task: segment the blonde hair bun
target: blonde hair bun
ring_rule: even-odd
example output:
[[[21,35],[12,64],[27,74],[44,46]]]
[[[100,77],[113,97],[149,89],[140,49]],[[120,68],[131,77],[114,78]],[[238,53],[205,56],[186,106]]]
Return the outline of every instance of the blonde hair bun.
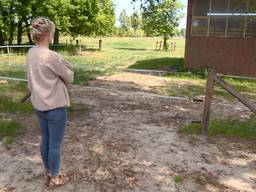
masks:
[[[43,37],[49,33],[54,34],[55,30],[55,25],[52,21],[47,18],[43,17],[38,17],[32,21],[32,32],[31,30],[33,40],[36,42],[40,42]]]

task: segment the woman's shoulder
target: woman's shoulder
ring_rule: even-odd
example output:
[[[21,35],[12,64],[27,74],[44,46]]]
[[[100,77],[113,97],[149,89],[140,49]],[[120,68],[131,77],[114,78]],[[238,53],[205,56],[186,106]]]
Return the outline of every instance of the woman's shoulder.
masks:
[[[30,53],[34,52],[36,47],[34,46],[33,46],[30,48],[29,49],[27,53],[28,54],[32,54]]]
[[[50,50],[48,50],[50,55],[54,58],[57,59],[61,59],[62,57],[60,54],[54,51],[49,49]]]
[[[61,62],[62,64],[63,58],[63,57],[58,53],[54,51],[50,50],[48,50],[49,52],[48,63],[51,65],[53,65],[58,66]]]
[[[50,49],[42,47],[39,47],[35,45],[36,46],[31,47],[28,51],[28,55],[29,53],[33,53],[34,52],[38,54],[38,52],[42,54],[49,54],[53,55],[52,51],[53,52],[55,52],[50,50]]]

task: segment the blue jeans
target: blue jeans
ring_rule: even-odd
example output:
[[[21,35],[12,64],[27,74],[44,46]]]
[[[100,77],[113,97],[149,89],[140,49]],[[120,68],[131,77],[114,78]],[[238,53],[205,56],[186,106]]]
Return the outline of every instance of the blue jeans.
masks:
[[[67,116],[67,108],[65,107],[63,108],[59,108],[47,111],[41,111],[35,110],[35,112],[39,120],[40,127],[41,133],[41,140],[40,147],[41,155],[44,165],[45,169],[49,170],[52,176],[56,176],[59,172],[60,167],[60,163],[61,157],[60,158],[61,151],[61,147],[64,135],[64,131],[66,126]]]

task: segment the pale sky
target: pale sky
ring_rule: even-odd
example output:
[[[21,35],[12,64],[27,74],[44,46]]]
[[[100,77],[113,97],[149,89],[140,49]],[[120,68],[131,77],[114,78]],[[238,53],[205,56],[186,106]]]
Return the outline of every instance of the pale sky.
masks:
[[[124,9],[126,9],[127,14],[130,15],[133,13],[134,9],[139,9],[139,7],[138,2],[136,5],[132,4],[131,5],[131,0],[114,0],[115,5],[116,3],[116,8],[115,13],[116,11],[116,16],[117,22],[121,11]],[[186,15],[185,17],[181,19],[181,22],[179,28],[185,28],[186,26]],[[184,8],[183,12],[186,14],[187,8],[186,10],[187,0],[181,0],[181,2],[185,5]]]

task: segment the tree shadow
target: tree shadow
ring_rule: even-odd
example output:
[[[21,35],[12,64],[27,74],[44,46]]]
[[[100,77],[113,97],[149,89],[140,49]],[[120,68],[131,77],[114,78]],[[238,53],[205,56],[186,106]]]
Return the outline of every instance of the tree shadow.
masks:
[[[184,58],[176,58],[164,57],[162,58],[150,59],[137,61],[132,65],[131,65],[127,68],[132,69],[140,69],[155,70],[159,70],[173,72],[185,72],[189,71],[185,68],[184,62]]]
[[[149,49],[137,48],[115,48],[113,49],[123,50],[136,51],[144,51],[151,50],[153,49]]]

